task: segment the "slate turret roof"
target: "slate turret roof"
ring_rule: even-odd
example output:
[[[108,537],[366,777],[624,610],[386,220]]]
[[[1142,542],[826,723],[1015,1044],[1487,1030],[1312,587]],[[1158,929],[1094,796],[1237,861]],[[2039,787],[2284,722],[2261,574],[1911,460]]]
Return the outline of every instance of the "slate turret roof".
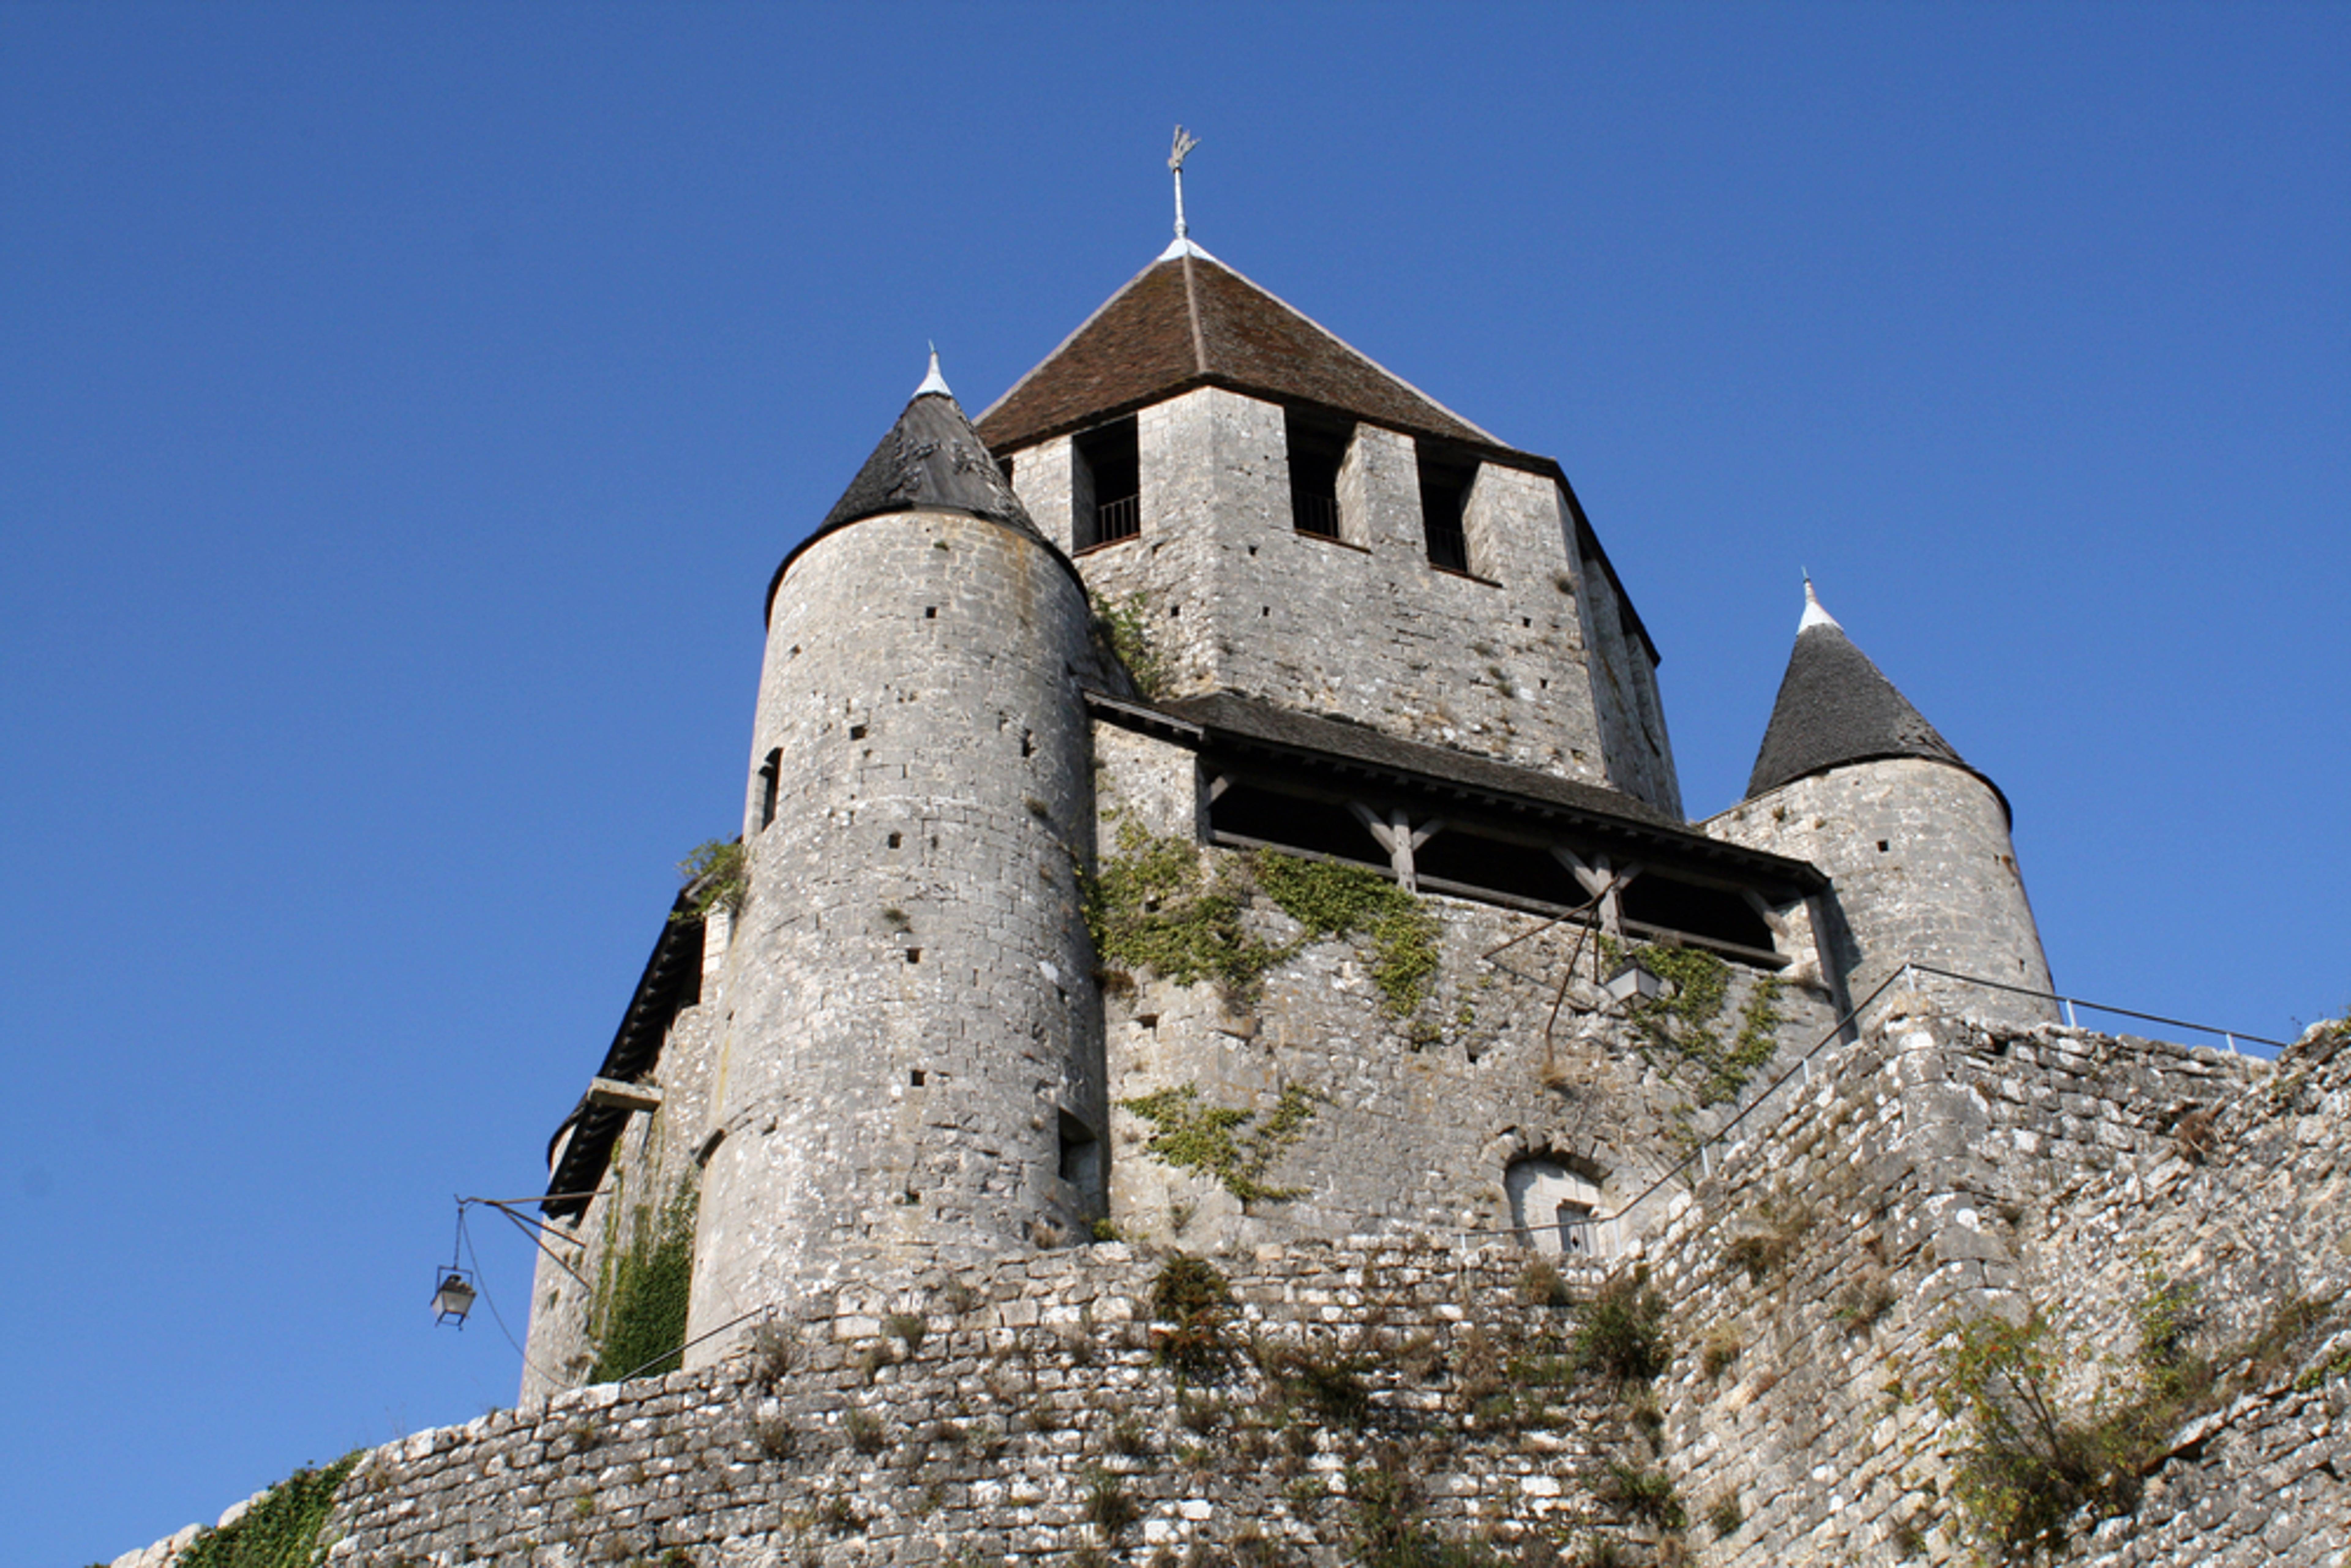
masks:
[[[890,432],[881,441],[815,532],[820,535],[868,517],[893,511],[917,509],[956,511],[1009,524],[1034,534],[1038,530],[944,381],[934,351],[928,374]]]
[[[1217,385],[1281,402],[1301,402],[1335,409],[1372,423],[1507,455],[1515,451],[1363,355],[1313,320],[1187,241],[1180,240],[1121,289],[978,418],[978,429],[991,449],[1003,452],[1077,429],[1202,385]]]
[[[1940,761],[1975,772],[1821,606],[1807,580],[1805,612],[1746,793],[1749,800],[1796,779],[1841,766],[1889,758],[1915,758]]]
[[[884,435],[822,522],[790,549],[769,580],[767,601],[770,613],[778,588],[798,557],[817,540],[864,518],[897,511],[925,510],[960,513],[1002,523],[1036,539],[1075,578],[1075,570],[1060,549],[1039,530],[941,376],[935,350],[927,375],[888,434]]]

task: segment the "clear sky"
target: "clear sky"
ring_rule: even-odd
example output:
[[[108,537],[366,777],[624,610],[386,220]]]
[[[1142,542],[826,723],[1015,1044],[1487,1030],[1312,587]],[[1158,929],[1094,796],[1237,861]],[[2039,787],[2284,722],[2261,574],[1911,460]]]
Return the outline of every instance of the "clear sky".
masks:
[[[1739,798],[1797,623],[1802,566],[1855,640],[2014,804],[2019,850],[2061,988],[2273,1036],[2346,1009],[2351,440],[2351,10],[2340,5],[1151,5],[1146,7],[0,5],[0,793],[7,1090],[0,1098],[0,1190],[11,1257],[0,1297],[0,1506],[18,1563],[83,1564],[216,1513],[299,1464],[512,1403],[519,1364],[486,1309],[462,1332],[432,1328],[424,1299],[450,1245],[452,1195],[538,1192],[544,1145],[607,1044],[692,844],[738,827],[767,579],[900,411],[933,340],[975,414],[1165,244],[1170,127],[1198,133],[1186,188],[1198,241],[1503,440],[1561,460],[1655,637],[1687,805],[1703,816]],[[491,1296],[520,1332],[530,1254],[514,1234],[479,1231]]]

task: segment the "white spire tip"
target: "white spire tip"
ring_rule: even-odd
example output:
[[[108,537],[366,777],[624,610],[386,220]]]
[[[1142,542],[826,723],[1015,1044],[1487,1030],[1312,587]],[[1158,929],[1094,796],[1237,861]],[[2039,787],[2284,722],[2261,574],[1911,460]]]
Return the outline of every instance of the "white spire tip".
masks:
[[[1826,612],[1818,600],[1808,574],[1804,579],[1805,608],[1800,620],[1799,632],[1823,625],[1841,629],[1840,624]]]
[[[928,371],[925,379],[915,391],[914,397],[934,393],[952,397],[953,393],[942,377],[937,351],[934,344],[930,350]]]

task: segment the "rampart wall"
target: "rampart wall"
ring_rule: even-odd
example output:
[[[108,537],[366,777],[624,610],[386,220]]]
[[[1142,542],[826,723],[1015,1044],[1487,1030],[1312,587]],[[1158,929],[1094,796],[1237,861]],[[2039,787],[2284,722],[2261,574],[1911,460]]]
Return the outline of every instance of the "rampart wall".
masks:
[[[2147,1040],[1957,1019],[1897,998],[1883,1023],[1708,1161],[1712,1169],[1645,1251],[1673,1313],[1681,1356],[1665,1387],[1667,1449],[1708,1563],[1723,1567],[1974,1561],[1956,1479],[1971,1428],[1937,1408],[1950,1325],[1985,1314],[2046,1313],[2065,1377],[2053,1393],[2067,1421],[2087,1422],[2127,1406],[2147,1385],[2142,1332],[2147,1302],[2163,1291],[2188,1304],[2179,1364],[2210,1364],[2215,1389],[2135,1455],[2147,1469],[2137,1510],[2101,1528],[2095,1513],[2075,1521],[2073,1563],[2322,1563],[2351,1548],[2350,1462],[2337,1418],[2351,1403],[2351,1321],[2335,1303],[2351,1279],[2339,1194],[2351,1056],[2316,1034],[2276,1065]]]

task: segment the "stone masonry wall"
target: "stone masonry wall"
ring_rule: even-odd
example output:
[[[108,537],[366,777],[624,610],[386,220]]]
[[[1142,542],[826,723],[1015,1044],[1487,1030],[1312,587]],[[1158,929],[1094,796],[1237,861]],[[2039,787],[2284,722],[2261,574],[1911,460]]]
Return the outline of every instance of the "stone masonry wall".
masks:
[[[1892,758],[1849,766],[1797,780],[1731,809],[1703,823],[1704,831],[1729,841],[1807,860],[1830,875],[1834,892],[1827,897],[1838,964],[1855,1001],[1865,998],[1909,961],[2044,993],[2052,989],[2050,973],[2017,863],[2004,808],[1991,786],[1961,768],[1917,758]],[[1949,991],[1952,1005],[1965,1011],[2025,1024],[2056,1020],[2053,1003],[1967,987]],[[1923,976],[1917,983],[1931,989],[1947,983]]]
[[[2192,1342],[2226,1371],[2244,1364],[2243,1345],[2290,1302],[2330,1301],[2351,1281],[2334,1197],[2344,1179],[2340,1112],[2351,1100],[2344,1067],[2292,1053],[2279,1067],[2147,1040],[1957,1019],[1906,995],[1879,1027],[1756,1117],[1642,1250],[1673,1307],[1682,1356],[1666,1387],[1667,1455],[1697,1518],[1738,1521],[1727,1533],[1701,1526],[1707,1563],[1730,1567],[1975,1560],[1952,1486],[1966,1432],[1937,1411],[1938,1343],[1957,1320],[2053,1310],[2075,1375],[2064,1395],[2076,1413],[2130,1393],[2140,1305],[2162,1281],[2188,1281],[2199,1303]],[[2245,1373],[2255,1384],[2171,1439],[2133,1520],[2082,1531],[2072,1561],[2096,1565],[2333,1563],[2351,1545],[2351,1491],[2334,1474],[2351,1324],[2321,1317],[2282,1364]]]
[[[1343,538],[1300,534],[1292,525],[1283,412],[1278,405],[1210,387],[1144,409],[1137,417],[1143,493],[1141,532],[1077,556],[1092,591],[1109,601],[1143,594],[1151,640],[1165,666],[1168,696],[1228,690],[1357,721],[1396,735],[1616,787],[1679,816],[1679,795],[1646,653],[1625,647],[1612,597],[1600,613],[1611,643],[1595,652],[1579,595],[1588,588],[1560,488],[1551,477],[1489,464],[1480,467],[1466,515],[1473,576],[1438,570],[1427,562],[1412,437],[1359,425],[1342,484]],[[1014,454],[1016,487],[1033,516],[1065,549],[1071,544],[1071,467],[1066,438]]]
[[[1596,942],[1584,928],[1466,899],[1423,894],[1435,964],[1427,999],[1404,1017],[1392,1012],[1376,979],[1377,952],[1363,935],[1310,942],[1268,971],[1253,994],[1236,997],[1211,979],[1182,984],[1146,971],[1114,976],[1105,999],[1106,1055],[1113,1092],[1109,1214],[1121,1234],[1165,1245],[1214,1249],[1384,1231],[1491,1238],[1511,1227],[1503,1173],[1520,1155],[1552,1157],[1598,1186],[1603,1216],[1617,1213],[1737,1108],[1700,1062],[1656,1042],[1598,996]],[[1150,1151],[1156,1127],[1132,1106],[1157,1092],[1192,1089],[1204,1104],[1264,1120],[1291,1089],[1304,1094],[1311,1113],[1259,1176],[1294,1197],[1244,1204],[1215,1173],[1163,1160]],[[1099,839],[1106,864],[1126,827],[1191,842],[1202,799],[1193,756],[1179,746],[1097,726]],[[1784,1064],[1830,1034],[1837,1017],[1826,989],[1792,980],[1777,987],[1773,1037]],[[1709,1028],[1725,1049],[1738,1037],[1764,971],[1728,964],[1728,996]],[[1259,895],[1245,918],[1257,939],[1285,948],[1302,935],[1297,922]],[[1246,887],[1249,857],[1233,850],[1201,850],[1208,879]],[[1773,1076],[1768,1062],[1749,1073],[1750,1088]]]
[[[1229,1375],[1183,1380],[1155,1357],[1147,1302],[1162,1260],[1121,1245],[1067,1249],[956,1270],[920,1270],[822,1300],[776,1338],[789,1354],[566,1394],[377,1448],[353,1470],[326,1531],[330,1565],[662,1563],[664,1568],[956,1563],[1343,1563],[1355,1559],[1363,1530],[1376,1522],[1534,1555],[1614,1544],[1627,1565],[1651,1562],[1650,1532],[1600,1499],[1612,1464],[1653,1464],[1615,1397],[1590,1380],[1534,1388],[1528,1367],[1557,1365],[1571,1314],[1532,1298],[1521,1253],[1370,1243],[1281,1249],[1226,1260],[1235,1303],[1223,1337],[1236,1353]],[[167,1544],[120,1562],[163,1568]]]

